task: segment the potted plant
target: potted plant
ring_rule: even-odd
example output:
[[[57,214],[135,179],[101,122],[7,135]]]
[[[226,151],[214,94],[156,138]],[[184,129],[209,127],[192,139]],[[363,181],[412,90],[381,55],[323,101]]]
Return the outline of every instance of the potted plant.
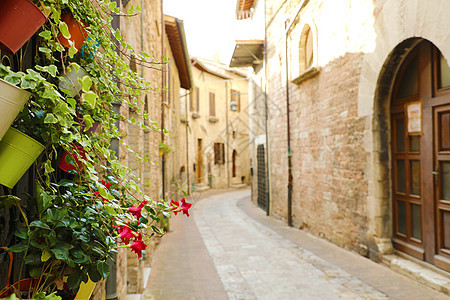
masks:
[[[42,0],[43,7],[51,10],[51,14],[39,33],[38,52],[35,57],[36,65],[24,72],[12,72],[12,78],[20,77],[15,84],[32,93],[30,98],[11,126],[41,142],[45,149],[37,160],[34,177],[37,187],[27,202],[38,210],[37,214],[24,215],[25,224],[15,233],[22,241],[7,248],[14,253],[23,253],[25,269],[32,278],[39,278],[39,283],[30,290],[31,297],[48,296],[64,287],[64,275],[68,275],[66,284],[74,297],[83,282],[96,282],[108,276],[109,270],[106,260],[115,254],[118,248],[130,248],[140,257],[152,235],[164,234],[158,225],[163,218],[180,209],[158,198],[152,198],[142,192],[130,169],[118,159],[110,147],[112,140],[122,141],[123,135],[115,125],[117,121],[136,122],[114,112],[113,107],[117,102],[123,102],[131,108],[136,107],[137,99],[141,94],[150,90],[150,84],[144,81],[139,74],[130,69],[129,64],[121,57],[133,55],[144,62],[149,55],[137,54],[121,37],[120,31],[111,27],[112,14],[122,14],[110,1],[92,2],[88,0]],[[67,74],[67,66],[73,63],[77,49],[77,42],[69,42],[69,48],[63,47],[61,34],[67,39],[72,36],[64,19],[64,13],[69,13],[82,27],[87,28],[86,53],[77,57],[77,64],[85,69],[89,75],[77,80],[82,89],[72,95],[58,89],[59,83]],[[85,151],[89,154],[84,157],[72,157],[63,160],[77,166],[77,172],[65,180],[58,169],[61,158],[62,148],[71,153]],[[86,134],[98,121],[101,129],[92,134]],[[82,163],[82,168],[75,162],[76,158]],[[18,200],[14,204],[21,208]],[[100,51],[93,51],[97,45]],[[73,144],[80,148],[73,150]],[[141,125],[145,129],[153,128]]]
[[[14,1],[0,1],[0,48],[5,51],[14,54],[27,42],[46,21],[47,17],[31,0],[16,0]]]

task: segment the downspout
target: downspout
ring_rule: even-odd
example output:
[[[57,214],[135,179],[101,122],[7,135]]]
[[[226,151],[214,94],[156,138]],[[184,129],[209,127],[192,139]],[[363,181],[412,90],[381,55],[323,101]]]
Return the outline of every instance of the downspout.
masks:
[[[269,216],[270,212],[270,182],[269,178],[270,174],[269,169],[269,148],[268,125],[268,110],[267,87],[267,26],[267,22],[266,17],[267,19],[266,6],[265,0],[264,2],[264,19],[265,27],[264,25],[265,30],[264,47],[264,94],[265,116],[265,131],[266,147],[265,151],[266,175],[266,197],[267,201],[266,206],[266,215]]]
[[[118,254],[114,253],[112,259],[108,259],[107,263],[110,269],[110,273],[106,280],[105,289],[105,299],[109,299],[114,300],[118,299],[117,288],[117,267],[116,263]],[[118,139],[112,139],[110,144],[110,148],[115,154],[116,158],[119,158],[119,143]],[[120,110],[122,103],[119,99],[112,103],[112,111],[116,114],[120,115]],[[116,30],[116,29],[120,29],[120,17],[117,15],[113,15],[112,22],[112,28]],[[120,0],[114,0],[118,8],[122,6]],[[118,130],[120,129],[120,121],[118,120],[114,123]],[[115,40],[116,47],[118,45],[117,39]],[[120,82],[117,82],[118,87],[120,88]]]
[[[185,129],[186,143],[186,161],[187,189],[188,189],[187,194],[190,195],[190,187],[189,168],[190,164],[189,163],[189,144],[188,139],[189,141],[188,130],[189,123],[188,110],[188,100],[187,96],[189,96],[189,101],[191,96],[191,91],[190,91],[186,94],[185,95],[185,107],[186,125]]]
[[[226,145],[227,143],[226,152],[226,162],[227,178],[227,183],[229,188],[231,185],[230,179],[229,160],[229,135],[228,116],[228,81],[225,81],[225,91],[226,97],[225,102],[226,122]]]
[[[288,35],[286,34],[285,44],[286,66],[286,93],[287,127],[288,159],[288,188],[287,211],[287,220],[288,226],[292,226],[292,178],[293,180],[292,171],[292,164],[291,141],[290,118],[290,106],[289,87],[288,64],[289,60],[288,55]]]
[[[161,110],[161,142],[164,143],[164,132],[163,130],[165,125],[164,122],[164,107],[165,97],[166,93],[164,92],[165,74],[166,70],[166,66],[164,63],[164,67],[161,73],[162,74],[161,81],[161,89],[160,89],[162,93]],[[164,0],[161,0],[160,4],[161,12],[161,60],[163,63],[164,59],[164,37],[165,35],[164,24],[163,1]],[[165,200],[165,154],[163,150],[162,157],[162,199]]]

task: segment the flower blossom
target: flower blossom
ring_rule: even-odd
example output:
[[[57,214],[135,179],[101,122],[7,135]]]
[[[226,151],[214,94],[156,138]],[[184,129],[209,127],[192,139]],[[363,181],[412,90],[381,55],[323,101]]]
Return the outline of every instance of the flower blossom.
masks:
[[[189,217],[189,213],[188,211],[192,204],[186,202],[185,199],[186,198],[183,198],[180,200],[181,204],[179,202],[171,200],[170,206],[175,215],[177,215],[177,213],[181,211]]]
[[[136,236],[132,230],[128,225],[122,225],[118,230],[118,232],[123,242],[127,245],[128,245],[131,239],[136,238]]]
[[[134,251],[138,256],[138,258],[141,258],[142,256],[142,251],[146,249],[147,245],[144,242],[140,241],[133,241],[130,246],[132,251]]]
[[[143,207],[147,204],[148,204],[148,202],[147,200],[143,200],[139,206],[135,207],[134,204],[128,209],[131,214],[135,215],[138,220],[142,217],[142,216],[141,212]]]
[[[109,188],[113,185],[111,183],[107,182],[104,180],[102,180],[102,184],[109,190],[111,189]]]

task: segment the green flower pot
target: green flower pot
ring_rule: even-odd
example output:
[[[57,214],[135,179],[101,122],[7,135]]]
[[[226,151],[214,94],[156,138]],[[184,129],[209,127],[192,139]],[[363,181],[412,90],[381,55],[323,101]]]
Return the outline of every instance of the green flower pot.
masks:
[[[4,185],[12,189],[33,163],[44,149],[43,145],[19,131],[13,128],[9,128],[0,142],[0,184]]]

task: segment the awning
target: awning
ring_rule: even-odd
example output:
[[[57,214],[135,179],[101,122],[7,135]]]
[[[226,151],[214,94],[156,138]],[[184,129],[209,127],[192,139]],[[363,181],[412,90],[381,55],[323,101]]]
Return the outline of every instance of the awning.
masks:
[[[263,62],[263,54],[264,40],[244,40],[246,41],[239,40],[241,41],[236,41],[236,45],[231,60],[229,67],[255,67]]]

